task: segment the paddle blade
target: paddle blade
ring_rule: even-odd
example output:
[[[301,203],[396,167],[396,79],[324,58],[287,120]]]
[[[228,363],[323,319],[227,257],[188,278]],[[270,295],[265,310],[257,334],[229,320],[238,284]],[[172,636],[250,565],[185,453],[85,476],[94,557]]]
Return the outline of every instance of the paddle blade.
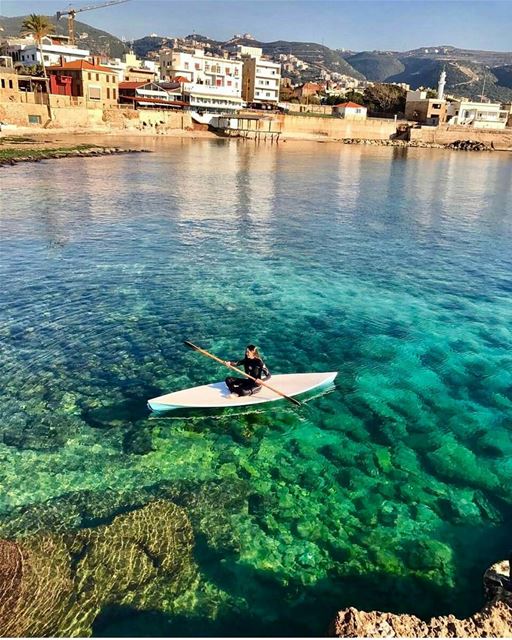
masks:
[[[189,341],[184,341],[184,344],[190,348],[194,350],[198,350],[198,347]]]

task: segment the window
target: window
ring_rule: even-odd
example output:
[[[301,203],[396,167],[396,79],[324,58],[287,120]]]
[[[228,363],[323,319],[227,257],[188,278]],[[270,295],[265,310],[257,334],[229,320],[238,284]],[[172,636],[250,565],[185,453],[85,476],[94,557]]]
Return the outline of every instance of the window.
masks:
[[[1,79],[1,88],[4,89],[5,89],[5,80],[3,79]]]
[[[89,80],[93,79],[91,77],[91,73],[88,73],[88,80]]]
[[[107,96],[108,101],[110,98],[110,89],[108,86],[106,90]]]
[[[33,61],[34,59],[35,61],[35,56],[33,53],[31,57]]]
[[[93,86],[89,86],[89,99],[92,100],[101,100],[101,88],[99,87]]]
[[[114,100],[118,99],[116,97],[116,89],[114,89],[116,88],[112,89],[112,94],[113,94],[112,96]]]
[[[13,89],[13,83],[12,79],[9,79],[9,88],[12,89]]]
[[[37,115],[28,115],[28,120],[29,124],[41,124],[41,116]]]
[[[187,62],[184,63],[184,67],[187,71],[189,68],[189,63]]]
[[[231,80],[227,80],[227,86],[232,86],[232,82]]]
[[[99,73],[96,73],[96,81],[99,81]]]
[[[216,86],[222,86],[222,79],[218,78],[216,80]]]
[[[48,55],[44,55],[43,57],[45,61],[48,61],[49,60],[49,56]]]
[[[201,66],[200,63],[195,63],[195,68],[196,70],[200,70]]]

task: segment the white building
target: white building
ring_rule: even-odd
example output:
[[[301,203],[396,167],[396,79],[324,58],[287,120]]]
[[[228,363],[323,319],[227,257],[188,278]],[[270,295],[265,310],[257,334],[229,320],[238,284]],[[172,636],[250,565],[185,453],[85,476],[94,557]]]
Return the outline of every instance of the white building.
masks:
[[[242,73],[243,65],[242,61],[208,55],[201,48],[193,51],[179,51],[171,50],[160,53],[160,76],[163,81],[178,81],[182,83],[184,100],[195,110],[219,112],[226,111],[235,111],[242,108]]]
[[[504,129],[507,124],[508,115],[507,111],[502,109],[500,103],[492,103],[474,102],[463,99],[452,102],[447,104],[447,123],[451,125],[466,125],[481,129]]]
[[[84,60],[89,57],[91,51],[84,49],[80,49],[65,42],[67,38],[60,36],[47,36],[42,39],[41,46],[44,62],[46,66],[56,65],[61,63],[62,59],[66,62],[70,62],[80,60]],[[3,43],[1,48],[4,55],[11,56],[15,65],[20,64],[27,66],[42,64],[41,53],[38,45],[31,36],[26,38],[8,39]]]

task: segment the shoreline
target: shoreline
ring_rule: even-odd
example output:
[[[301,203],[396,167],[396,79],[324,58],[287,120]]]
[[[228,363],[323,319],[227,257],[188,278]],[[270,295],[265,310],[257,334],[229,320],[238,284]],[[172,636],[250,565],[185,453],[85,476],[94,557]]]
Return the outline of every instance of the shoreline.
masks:
[[[133,129],[127,130],[98,129],[85,131],[77,128],[51,129],[21,127],[16,130],[5,130],[0,133],[0,166],[11,163],[2,162],[1,158],[3,149],[40,149],[42,144],[50,152],[58,140],[64,148],[66,139],[73,138],[81,138],[85,140],[93,138],[104,138],[157,139],[220,140],[227,138],[211,131],[174,129],[165,131],[165,133]],[[498,151],[512,153],[512,148],[493,148],[488,145],[466,138],[447,144],[417,140],[385,139],[350,137],[332,137],[319,134],[299,133],[284,133],[276,144],[299,142],[315,142],[323,144],[332,144],[355,145],[419,149],[435,149],[453,151],[481,151],[494,152]],[[229,139],[249,141],[255,141],[232,135]],[[21,156],[14,161],[29,161]],[[119,153],[127,151],[119,146]],[[84,142],[83,147],[92,146]],[[96,144],[96,148],[106,146]],[[132,153],[141,149],[132,149]],[[63,155],[51,157],[68,157]]]

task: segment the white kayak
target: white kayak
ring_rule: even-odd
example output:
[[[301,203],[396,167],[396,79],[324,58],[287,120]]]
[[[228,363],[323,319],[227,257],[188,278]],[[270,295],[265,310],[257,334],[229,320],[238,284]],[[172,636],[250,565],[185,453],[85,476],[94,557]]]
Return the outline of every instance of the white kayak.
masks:
[[[163,395],[149,400],[147,404],[152,411],[163,411],[181,408],[222,408],[248,406],[284,399],[280,395],[263,386],[257,394],[242,397],[231,395],[224,381],[200,386]],[[280,374],[273,375],[268,382],[271,386],[288,396],[294,396],[305,393],[334,381],[338,372],[323,372],[317,373]]]

